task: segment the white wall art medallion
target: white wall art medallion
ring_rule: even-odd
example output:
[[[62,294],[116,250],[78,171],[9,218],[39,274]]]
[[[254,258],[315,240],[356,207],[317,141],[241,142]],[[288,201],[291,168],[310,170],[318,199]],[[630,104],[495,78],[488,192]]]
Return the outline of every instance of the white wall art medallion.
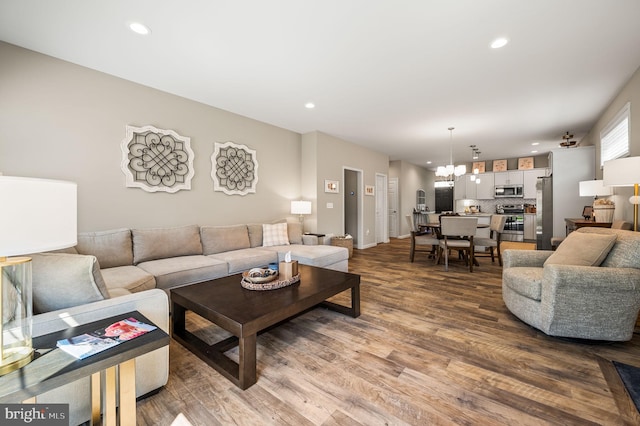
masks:
[[[190,146],[190,138],[178,135],[175,131],[159,129],[152,126],[137,127],[126,125],[126,135],[121,144],[122,156],[121,168],[126,178],[126,186],[140,188],[148,192],[165,192],[174,193],[180,190],[190,190],[194,171],[193,165],[194,154]]]
[[[251,149],[246,146],[232,142],[218,143],[216,141],[213,155],[211,156],[212,167],[211,176],[214,183],[214,190],[223,192],[228,195],[245,195],[249,193],[255,193],[258,180],[258,164],[256,155],[256,151]]]

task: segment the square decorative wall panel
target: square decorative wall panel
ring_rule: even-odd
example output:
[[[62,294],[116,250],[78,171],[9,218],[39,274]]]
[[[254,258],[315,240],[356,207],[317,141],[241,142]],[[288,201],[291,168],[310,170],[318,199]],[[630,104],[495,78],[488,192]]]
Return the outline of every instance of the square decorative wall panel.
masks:
[[[211,176],[214,183],[214,190],[223,192],[228,195],[245,195],[249,193],[255,193],[258,180],[258,164],[256,156],[256,151],[248,148],[247,146],[230,142],[224,143],[215,143],[215,147],[214,152],[211,158],[212,166]]]
[[[190,146],[190,138],[179,135],[172,130],[158,129],[152,126],[136,127],[126,125],[126,138],[121,142],[122,158],[121,168],[126,178],[126,186],[140,188],[149,192],[155,192],[160,191],[173,193],[183,189],[190,190],[194,171],[193,164],[194,154]]]

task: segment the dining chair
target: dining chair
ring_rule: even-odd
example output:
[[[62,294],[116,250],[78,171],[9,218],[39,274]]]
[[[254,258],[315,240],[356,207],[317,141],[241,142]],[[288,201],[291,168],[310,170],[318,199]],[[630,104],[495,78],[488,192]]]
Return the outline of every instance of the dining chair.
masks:
[[[421,232],[416,226],[414,220],[413,215],[407,213],[406,217],[411,233],[410,261],[414,262],[414,256],[416,251],[429,252],[431,257],[435,257],[436,253],[436,249],[439,243],[436,233],[429,234],[425,232]]]
[[[445,261],[445,271],[448,271],[449,250],[456,250],[464,255],[462,256],[468,264],[470,272],[473,272],[474,254],[474,236],[476,232],[478,219],[477,217],[447,216],[440,216],[441,225],[440,230],[441,240],[439,240],[438,263],[440,262],[443,252]]]
[[[501,215],[495,214],[491,216],[490,225],[490,234],[488,238],[474,238],[474,245],[477,246],[489,247],[490,251],[490,255],[492,262],[495,262],[494,248],[497,252],[497,255],[500,267],[502,264],[502,257],[500,248],[501,238],[501,234],[503,233],[506,222],[506,215]]]

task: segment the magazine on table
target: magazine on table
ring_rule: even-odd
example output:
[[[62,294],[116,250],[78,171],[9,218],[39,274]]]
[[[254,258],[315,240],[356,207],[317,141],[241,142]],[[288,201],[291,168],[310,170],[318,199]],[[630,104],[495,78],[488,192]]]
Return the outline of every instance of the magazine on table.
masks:
[[[101,352],[112,347],[116,346],[125,341],[133,339],[157,328],[158,327],[141,322],[132,317],[111,324],[107,327],[92,332],[57,341],[57,347],[79,359],[84,359],[90,356]]]

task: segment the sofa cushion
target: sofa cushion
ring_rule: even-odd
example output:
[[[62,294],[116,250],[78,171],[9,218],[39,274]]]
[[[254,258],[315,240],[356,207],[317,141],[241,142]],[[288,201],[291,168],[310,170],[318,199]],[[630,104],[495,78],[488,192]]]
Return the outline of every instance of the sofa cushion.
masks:
[[[256,248],[249,248],[247,249],[235,250],[208,256],[210,257],[225,262],[228,266],[228,274],[233,274],[248,270],[257,267],[266,267],[269,263],[278,261],[278,253],[271,250]]]
[[[545,261],[544,265],[555,264],[583,266],[600,266],[615,243],[617,238],[616,234],[593,234],[575,233],[571,232],[557,248],[553,254]]]
[[[533,300],[540,301],[541,297],[542,285],[544,269],[537,267],[515,267],[511,268],[505,268],[503,271],[503,283],[513,291],[523,296]]]
[[[101,269],[101,272],[105,283],[111,297],[120,294],[119,290],[126,290],[127,293],[133,293],[151,289],[156,287],[156,282],[154,276],[140,268],[132,265]]]
[[[81,254],[96,256],[101,268],[109,268],[129,265],[133,265],[133,254],[131,232],[129,229],[115,229],[106,231],[78,233],[76,251]]]
[[[250,245],[251,248],[256,247],[262,247],[263,243],[263,231],[262,224],[248,224],[247,227],[249,235]]]
[[[298,222],[287,222],[287,229],[289,241],[290,244],[303,244],[303,240],[302,236],[303,234],[303,230],[302,223]]]
[[[202,255],[202,246],[200,238],[200,228],[196,225],[189,225],[180,227],[168,228],[138,229],[132,229],[133,243],[133,261],[134,265],[144,262],[158,259],[171,258],[179,256]]]
[[[32,254],[32,276],[33,310],[35,314],[67,308],[110,298],[109,294],[100,271],[100,266],[95,256],[88,255],[53,253]]]
[[[191,256],[182,256],[149,261],[138,264],[137,266],[151,274],[156,278],[156,288],[167,289],[179,286],[201,282],[225,276],[227,275],[227,265],[226,263],[208,256],[196,255]]]
[[[230,251],[249,248],[250,244],[249,235],[247,225],[234,225],[230,226],[204,226],[200,228],[200,232],[203,250],[203,255],[208,255]]]
[[[319,267],[326,267],[348,259],[348,249],[343,247],[323,245],[306,246],[304,245],[288,245],[284,246],[272,246],[265,249],[278,252],[278,261],[284,261],[286,253],[290,251],[292,260],[296,260],[302,264]]]
[[[270,224],[263,224],[263,247],[277,246],[282,245],[289,245],[288,226],[286,222],[282,223]]]

